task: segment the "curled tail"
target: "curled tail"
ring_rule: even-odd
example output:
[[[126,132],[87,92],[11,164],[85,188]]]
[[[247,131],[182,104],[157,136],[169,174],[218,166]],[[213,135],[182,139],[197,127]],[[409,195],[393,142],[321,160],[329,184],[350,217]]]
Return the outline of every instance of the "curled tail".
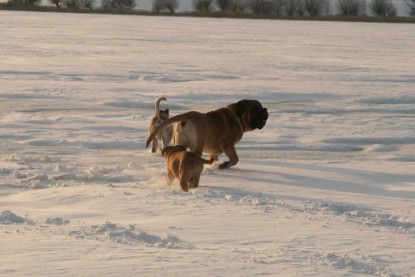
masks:
[[[146,142],[146,149],[148,146],[155,137],[162,129],[171,124],[178,122],[182,122],[187,120],[196,114],[198,115],[200,113],[196,112],[192,111],[193,112],[189,112],[177,115],[168,119],[168,120],[163,121],[150,135]]]
[[[162,120],[160,116],[160,103],[161,101],[165,101],[168,99],[165,97],[159,97],[155,102],[155,110],[156,116],[159,121],[163,121]]]

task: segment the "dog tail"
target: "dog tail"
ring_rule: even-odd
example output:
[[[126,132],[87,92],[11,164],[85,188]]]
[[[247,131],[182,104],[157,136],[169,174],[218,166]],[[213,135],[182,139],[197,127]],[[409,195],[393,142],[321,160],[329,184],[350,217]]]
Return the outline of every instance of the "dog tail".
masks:
[[[163,121],[162,120],[160,116],[160,103],[161,101],[165,101],[168,99],[165,97],[160,97],[156,99],[155,104],[155,110],[156,116],[159,121]]]
[[[196,115],[196,116],[200,113],[193,111],[191,111],[186,113],[180,114],[170,118],[159,125],[150,135],[146,142],[146,148],[148,147],[151,142],[160,131],[167,126],[174,123],[179,122],[183,122]]]

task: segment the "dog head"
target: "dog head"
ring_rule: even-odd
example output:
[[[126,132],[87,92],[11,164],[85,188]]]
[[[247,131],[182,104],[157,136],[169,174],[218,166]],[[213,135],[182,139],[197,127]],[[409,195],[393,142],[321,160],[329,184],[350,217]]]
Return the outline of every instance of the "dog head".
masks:
[[[162,111],[162,108],[159,112],[160,118],[164,119],[162,120],[167,120],[169,117],[169,109],[163,109]]]
[[[186,151],[186,147],[185,147],[181,145],[176,145],[174,146],[169,146],[165,147],[162,151],[162,155],[166,158],[167,158],[172,154],[176,152]]]
[[[267,109],[262,107],[262,105],[259,101],[255,100],[246,100],[246,99],[230,105],[227,107],[231,109],[234,113],[240,120],[242,124],[244,132],[256,129],[262,129],[265,125],[268,118],[268,113]]]

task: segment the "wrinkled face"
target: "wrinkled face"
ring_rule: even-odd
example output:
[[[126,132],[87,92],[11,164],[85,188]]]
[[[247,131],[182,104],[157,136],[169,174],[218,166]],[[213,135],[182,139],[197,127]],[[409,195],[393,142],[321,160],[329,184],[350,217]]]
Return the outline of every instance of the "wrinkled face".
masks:
[[[268,112],[266,108],[263,108],[260,102],[256,100],[242,100],[234,104],[229,105],[228,108],[233,109],[235,114],[239,117],[243,126],[244,131],[248,131],[256,129],[262,129],[265,125],[268,118]]]
[[[181,151],[186,151],[186,147],[185,147],[181,145],[177,145],[175,146],[169,146],[165,147],[162,151],[162,155],[166,158],[172,154],[173,153]]]
[[[256,106],[252,108],[250,114],[250,125],[251,125],[253,129],[262,129],[265,125],[268,118],[268,113],[266,108],[258,107],[260,106]]]

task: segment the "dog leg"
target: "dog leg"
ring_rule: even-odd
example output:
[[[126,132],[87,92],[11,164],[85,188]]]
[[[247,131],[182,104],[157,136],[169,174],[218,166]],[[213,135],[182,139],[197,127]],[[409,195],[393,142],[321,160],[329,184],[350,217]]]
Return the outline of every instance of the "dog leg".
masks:
[[[167,177],[167,184],[169,187],[172,183],[174,179],[174,175],[169,171]]]
[[[158,146],[158,140],[155,138],[152,142],[152,146],[151,151],[152,153],[156,153]]]
[[[223,169],[228,168],[237,164],[239,160],[239,159],[234,146],[232,145],[224,145],[226,146],[222,147],[224,153],[228,156],[229,160],[229,161],[224,162],[219,165],[219,169]]]
[[[210,159],[212,162],[219,161],[218,155],[216,154],[209,154],[208,157],[209,155]]]
[[[200,178],[194,177],[192,177],[189,181],[189,188],[197,188],[199,183]]]
[[[166,139],[166,136],[163,136],[162,139],[163,149],[169,145],[170,141],[167,137]]]
[[[188,192],[188,182],[185,180],[181,179],[180,181],[180,185],[183,191]]]

